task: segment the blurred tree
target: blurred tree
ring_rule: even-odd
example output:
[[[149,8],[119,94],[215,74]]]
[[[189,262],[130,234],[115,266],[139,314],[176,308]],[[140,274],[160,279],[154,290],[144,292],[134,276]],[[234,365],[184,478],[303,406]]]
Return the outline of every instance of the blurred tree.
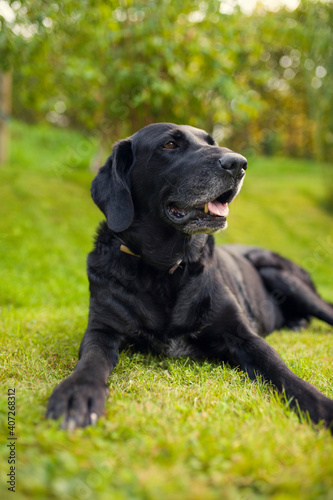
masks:
[[[315,156],[318,160],[333,158],[333,121],[331,112],[333,105],[333,33],[332,29],[333,13],[332,4],[303,0],[295,11],[290,13],[282,9],[276,13],[267,13],[261,22],[258,32],[266,51],[267,65],[271,70],[271,76],[262,89],[261,96],[272,105],[266,118],[267,128],[266,148],[282,147],[285,153],[294,156]],[[269,143],[275,140],[275,145]]]
[[[11,61],[13,54],[12,43],[15,38],[12,32],[5,23],[3,18],[0,15],[0,92],[0,164],[6,163],[8,154],[9,136],[9,130],[7,125],[11,109],[11,84],[12,80],[11,65]]]
[[[4,73],[0,73],[0,164],[6,163],[8,159],[9,147],[9,129],[7,125],[10,116],[11,108],[11,89],[12,75],[11,71],[8,71]]]
[[[313,140],[315,155],[318,159],[326,159],[333,156],[333,118],[332,114],[333,104],[333,87],[332,83],[333,69],[333,11],[331,2],[314,4],[308,0],[301,3],[297,13],[297,20],[299,24],[299,32],[300,42],[303,48],[302,53],[302,65],[305,94],[310,119],[315,123]]]
[[[261,107],[260,96],[253,91],[246,77],[244,55],[239,36],[245,39],[236,23],[239,12],[232,17],[219,14],[220,2],[184,1],[181,8],[172,2],[140,1],[114,2],[65,0],[56,4],[46,4],[40,0],[29,0],[16,10],[16,34],[26,39],[24,48],[17,58],[19,68],[15,73],[15,89],[21,89],[14,104],[14,113],[26,119],[40,119],[47,113],[49,119],[64,125],[68,123],[91,130],[101,127],[106,135],[119,135],[131,132],[153,121],[177,121],[212,129],[214,123],[221,122],[225,133],[234,121],[249,121],[256,117]],[[232,100],[240,104],[231,109]],[[34,36],[26,36],[32,29]],[[18,2],[10,2],[13,7]]]
[[[284,154],[327,159],[333,157],[332,100],[332,3],[304,0],[293,13],[281,8],[278,12],[268,12],[260,4],[250,16],[243,13],[237,5],[227,10],[219,0],[185,0],[179,5],[169,0],[80,0],[64,0],[48,3],[43,0],[7,0],[16,18],[6,25],[0,37],[0,49],[5,46],[3,64],[14,65],[14,115],[26,120],[47,119],[61,126],[75,126],[94,133],[97,140],[104,142],[124,136],[153,121],[171,121],[190,124],[213,131],[216,138],[230,147],[247,152],[251,150],[268,154]]]

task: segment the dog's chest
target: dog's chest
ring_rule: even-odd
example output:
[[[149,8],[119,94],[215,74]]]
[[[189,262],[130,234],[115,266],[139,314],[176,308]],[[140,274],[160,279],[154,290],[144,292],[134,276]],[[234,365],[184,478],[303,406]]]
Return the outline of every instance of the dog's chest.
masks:
[[[140,352],[145,353],[161,354],[166,356],[175,357],[185,356],[196,357],[197,350],[195,347],[195,334],[192,334],[175,338],[170,338],[166,337],[163,339],[158,338],[158,336],[152,334],[144,331],[142,331],[137,334],[128,336],[124,345],[124,347],[129,347]]]
[[[179,283],[171,276],[158,275],[150,280],[143,283],[138,280],[137,285],[136,295],[138,299],[138,314],[139,330],[144,331],[153,332],[159,336],[164,332],[169,329],[173,314],[173,311],[179,299]]]
[[[139,300],[138,314],[136,318],[136,326],[134,330],[126,336],[125,346],[130,346],[136,350],[174,357],[185,356],[194,356],[194,352],[193,341],[196,335],[194,327],[192,332],[187,331],[186,320],[183,325],[175,324],[174,317],[174,311],[177,306],[178,298],[177,294],[170,297],[169,290],[165,291],[160,285],[152,292],[141,292]]]
[[[172,356],[187,355],[192,354],[192,341],[206,324],[210,309],[210,303],[204,295],[198,293],[198,284],[191,282],[191,280],[181,281],[180,277],[168,280],[164,275],[156,279],[145,288],[137,288],[136,326],[129,334],[128,338],[134,336],[144,346],[147,342],[153,350]]]

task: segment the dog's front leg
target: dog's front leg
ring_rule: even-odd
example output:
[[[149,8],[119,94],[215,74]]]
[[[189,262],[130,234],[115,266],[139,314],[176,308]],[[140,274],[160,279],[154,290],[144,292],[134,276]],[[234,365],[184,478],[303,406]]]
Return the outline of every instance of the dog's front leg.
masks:
[[[239,326],[235,328],[234,333],[225,333],[224,338],[225,344],[231,360],[237,364],[242,370],[246,371],[251,379],[255,379],[256,375],[260,375],[267,381],[272,382],[279,392],[285,393],[292,407],[308,414],[314,423],[318,423],[322,420],[333,432],[333,400],[329,399],[313,386],[309,383],[296,376],[287,366],[275,350],[262,338],[252,332],[250,328],[244,325]]]
[[[118,334],[100,329],[88,327],[80,347],[79,360],[72,374],[58,385],[54,390],[49,400],[47,414],[47,418],[56,419],[63,417],[62,427],[71,430],[78,426],[83,427],[95,423],[98,417],[102,415],[105,405],[105,401],[108,391],[106,384],[110,373],[116,365],[118,357],[118,351],[121,339]]]

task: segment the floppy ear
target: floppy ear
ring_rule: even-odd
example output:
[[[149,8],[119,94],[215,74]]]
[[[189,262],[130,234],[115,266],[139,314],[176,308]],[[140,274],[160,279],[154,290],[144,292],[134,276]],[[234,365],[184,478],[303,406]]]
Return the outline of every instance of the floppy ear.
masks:
[[[91,186],[91,192],[92,198],[95,203],[105,215],[110,229],[116,232],[120,232],[126,229],[131,225],[134,215],[134,210],[133,203],[130,191],[129,178],[129,174],[130,168],[133,162],[132,146],[130,138],[119,142],[114,146],[112,154],[108,159],[105,165],[101,167]]]

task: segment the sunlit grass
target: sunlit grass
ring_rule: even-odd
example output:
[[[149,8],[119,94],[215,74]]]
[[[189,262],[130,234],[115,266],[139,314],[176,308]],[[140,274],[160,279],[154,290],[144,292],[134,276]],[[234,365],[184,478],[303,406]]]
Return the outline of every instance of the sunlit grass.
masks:
[[[0,169],[0,218],[1,396],[0,403],[2,436],[7,437],[7,388],[16,387],[17,465],[17,500],[30,499],[194,499],[329,499],[333,497],[333,440],[327,431],[313,428],[290,411],[282,399],[261,382],[251,383],[245,374],[226,366],[194,362],[186,358],[176,360],[123,353],[111,379],[106,415],[94,428],[78,430],[71,436],[60,430],[58,423],[44,420],[47,399],[55,385],[72,371],[76,361],[79,343],[86,326],[88,307],[88,285],[86,275],[86,255],[91,248],[96,225],[102,217],[90,199],[89,188],[92,175],[87,171],[88,153],[68,167],[68,151],[89,138],[65,131],[13,124],[12,163]],[[333,253],[332,217],[323,207],[325,188],[319,164],[297,160],[252,158],[242,193],[230,208],[229,229],[217,237],[220,242],[238,242],[262,245],[276,250],[310,268],[319,290],[327,300],[333,301],[332,273]],[[306,332],[276,332],[267,339],[297,374],[314,384],[333,399],[333,355],[332,328],[315,320]],[[2,445],[0,463],[3,478],[8,472],[7,449]],[[2,480],[3,498],[10,498],[6,485]]]

